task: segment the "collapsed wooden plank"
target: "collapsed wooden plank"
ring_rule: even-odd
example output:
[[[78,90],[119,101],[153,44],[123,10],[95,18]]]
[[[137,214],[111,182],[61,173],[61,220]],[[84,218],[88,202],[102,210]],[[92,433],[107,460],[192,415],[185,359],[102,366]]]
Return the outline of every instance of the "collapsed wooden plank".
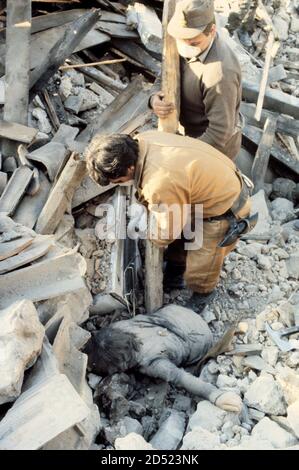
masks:
[[[68,25],[65,29],[62,37],[58,39],[38,66],[34,70],[31,74],[30,79],[30,95],[32,99],[39,91],[43,89],[47,82],[64,62],[66,58],[70,56],[82,40],[93,27],[97,21],[99,15],[97,10],[92,10]]]
[[[0,212],[4,212],[8,215],[13,214],[18,204],[26,190],[31,180],[33,172],[28,166],[23,166],[16,169],[11,177],[2,194],[0,200]]]
[[[0,291],[0,308],[5,308],[15,301],[23,299],[29,299],[33,301],[45,300],[69,293],[85,287],[84,281],[82,277],[84,273],[82,269],[83,258],[77,253],[69,253],[36,263],[31,266],[17,270],[1,276]]]
[[[120,39],[112,38],[112,44],[117,53],[119,51],[127,56],[131,58],[138,63],[148,71],[155,75],[159,74],[161,70],[161,64],[158,60],[154,58],[145,50],[134,41],[121,41]]]
[[[39,191],[33,196],[26,194],[22,199],[18,205],[13,215],[13,219],[15,222],[20,224],[31,229],[33,229],[37,220],[37,219],[41,212],[43,207],[46,202],[49,195],[51,189],[51,185],[47,177],[40,170],[39,175]]]
[[[115,187],[116,185],[112,184],[103,187],[98,184],[94,181],[87,175],[83,180],[80,186],[76,190],[72,202],[72,207],[73,209],[86,202]]]
[[[66,210],[70,208],[72,199],[75,191],[81,182],[86,173],[86,167],[85,162],[80,155],[73,153],[61,173],[56,184],[51,192],[47,201],[36,223],[36,232],[43,234],[50,234],[54,233]]]
[[[29,127],[13,122],[8,122],[0,119],[0,137],[2,137],[19,142],[27,143],[28,144],[32,142],[38,131],[37,129]]]
[[[31,34],[33,34],[51,28],[64,25],[69,22],[71,22],[83,15],[89,11],[86,9],[73,9],[71,10],[67,10],[55,12],[33,17],[32,19]]]
[[[57,374],[41,382],[25,391],[17,400],[0,423],[0,450],[36,450],[62,432],[86,418],[90,411],[82,399],[75,390],[65,375],[61,374]]]
[[[264,108],[268,109],[275,112],[280,113],[286,114],[292,116],[296,119],[299,119],[299,98],[295,97],[276,89],[272,89],[268,87],[265,92],[264,101]],[[259,94],[259,84],[253,83],[243,79],[242,83],[243,97],[250,102],[256,102]]]
[[[24,250],[31,245],[34,239],[29,237],[25,237],[23,238],[3,243],[0,243],[0,266],[2,261],[2,260],[6,260],[8,258],[13,257]]]
[[[179,57],[175,41],[167,32],[167,28],[169,21],[173,15],[175,10],[175,0],[165,0],[164,4],[162,24],[163,26],[163,50],[162,73],[162,89],[166,101],[174,103],[174,110],[170,115],[163,119],[159,119],[158,127],[160,131],[175,133],[177,132],[179,122],[180,100],[180,74]],[[150,240],[146,240],[145,270],[145,303],[147,312],[150,313],[160,308],[163,303],[163,274],[162,270],[163,260],[163,250],[154,245]],[[149,214],[148,221],[149,228],[154,223],[154,219]]]
[[[6,42],[5,75],[5,82],[6,88],[4,110],[3,116],[5,121],[18,123],[24,125],[28,124],[29,81],[29,65],[30,43],[31,21],[31,0],[7,0],[7,19]],[[2,151],[5,156],[13,155],[16,149],[16,144],[5,140],[2,144]]]
[[[297,175],[299,175],[299,162],[292,157],[286,152],[280,148],[275,142],[272,146],[270,155],[278,162],[284,165],[293,172]],[[263,131],[256,127],[247,125],[243,128],[242,133],[246,140],[248,140],[258,146],[262,137]]]
[[[269,162],[270,154],[274,139],[276,129],[276,125],[277,117],[267,119],[266,121],[262,137],[257,149],[251,171],[252,175],[252,179],[254,184],[254,193],[258,192],[260,189],[264,189],[264,181]]]
[[[102,22],[100,18],[96,25],[96,29],[107,34],[112,37],[115,37],[123,39],[134,39],[139,37],[137,33],[134,31],[128,29],[126,25],[122,23],[118,23],[103,21]]]
[[[121,127],[130,119],[137,116],[147,110],[147,106],[150,91],[145,89],[142,76],[137,76],[118,97],[116,97],[109,107],[104,110],[98,117],[94,119],[78,137],[78,141],[88,142],[97,133],[118,132],[119,128]]]
[[[0,274],[12,271],[20,267],[30,263],[38,259],[48,252],[53,244],[53,237],[41,236],[40,238],[39,236],[32,240],[29,246],[23,248],[21,254],[14,253],[14,256],[10,257],[10,258],[0,262]],[[4,244],[7,245],[10,243],[14,243],[16,245],[19,240],[15,242],[9,242]],[[1,258],[1,244],[0,245],[0,260]]]
[[[244,114],[246,118],[246,122],[250,125],[257,126],[255,127],[263,128],[265,124],[267,118],[274,116],[275,113],[267,110],[262,110],[261,117],[260,121],[256,121],[254,117],[255,111],[256,108],[254,104],[242,102],[241,105],[241,110],[242,114]],[[277,131],[291,136],[297,138],[299,134],[299,121],[287,116],[279,115],[277,121]]]

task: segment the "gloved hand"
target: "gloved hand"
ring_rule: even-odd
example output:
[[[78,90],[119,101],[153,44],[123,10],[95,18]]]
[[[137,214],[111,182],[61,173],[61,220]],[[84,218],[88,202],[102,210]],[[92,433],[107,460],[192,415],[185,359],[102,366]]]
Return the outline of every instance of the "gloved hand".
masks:
[[[241,412],[242,406],[242,401],[240,397],[240,396],[233,392],[227,391],[228,392],[223,392],[216,400],[215,405],[222,409],[226,411],[235,412],[239,414]]]

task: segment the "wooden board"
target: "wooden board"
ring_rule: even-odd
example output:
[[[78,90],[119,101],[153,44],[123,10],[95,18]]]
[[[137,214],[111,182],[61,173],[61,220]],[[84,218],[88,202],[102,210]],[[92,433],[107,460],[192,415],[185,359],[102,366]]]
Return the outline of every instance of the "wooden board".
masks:
[[[28,124],[29,85],[29,65],[30,43],[31,17],[31,0],[7,0],[7,20],[6,43],[5,72],[5,101],[3,117],[5,121],[18,123],[24,125]],[[2,151],[5,156],[10,156],[16,151],[16,144],[5,140],[2,144]]]
[[[158,60],[154,58],[144,49],[140,46],[134,41],[123,41],[119,39],[113,38],[112,43],[113,47],[118,50],[122,53],[132,58],[135,62],[139,63],[141,67],[143,67],[150,72],[156,76],[160,73],[161,69],[161,64]]]
[[[2,137],[19,142],[30,144],[36,135],[39,130],[34,128],[29,127],[16,123],[12,122],[8,122],[4,120],[0,120],[0,137]]]
[[[35,230],[39,233],[44,234],[50,234],[54,232],[63,216],[65,212],[70,206],[73,195],[76,189],[80,184],[86,173],[86,168],[85,161],[77,154],[73,153],[61,173],[56,184],[51,192],[47,201],[37,221]]]
[[[139,38],[138,34],[134,31],[128,29],[126,25],[122,23],[116,23],[104,21],[99,20],[96,25],[96,29],[102,32],[107,34],[112,37],[115,37],[125,39],[130,39]]]
[[[14,241],[4,242],[0,243],[0,261],[5,260],[8,258],[13,257],[24,250],[31,245],[34,239],[29,237],[24,237],[24,238],[13,240]]]
[[[12,271],[20,267],[30,263],[36,260],[46,254],[49,250],[53,244],[53,237],[42,236],[34,238],[29,246],[23,248],[22,252],[3,261],[0,261],[0,274]],[[20,240],[16,240],[16,242],[10,242],[4,244],[6,245],[17,242]],[[0,260],[1,258],[1,252],[2,244],[0,244]]]
[[[1,196],[0,201],[0,212],[5,212],[9,215],[13,214],[20,200],[24,194],[29,184],[32,177],[33,172],[28,166],[23,166],[16,169],[13,174],[5,188]]]
[[[256,153],[253,163],[251,172],[252,178],[254,185],[254,193],[258,192],[260,189],[264,189],[264,181],[269,161],[271,150],[273,143],[275,134],[277,118],[275,117],[267,118],[264,128],[263,134]]]

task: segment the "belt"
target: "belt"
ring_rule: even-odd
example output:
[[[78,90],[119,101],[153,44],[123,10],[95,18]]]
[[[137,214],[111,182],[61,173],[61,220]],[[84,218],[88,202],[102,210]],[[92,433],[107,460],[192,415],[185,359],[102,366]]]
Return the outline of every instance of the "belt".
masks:
[[[238,197],[234,202],[231,208],[229,209],[223,214],[205,219],[203,220],[209,221],[218,220],[229,219],[233,217],[237,217],[238,213],[244,206],[251,195],[253,187],[253,184],[249,178],[242,174],[240,170],[236,168],[236,173],[240,180],[241,184],[241,189],[240,193]]]

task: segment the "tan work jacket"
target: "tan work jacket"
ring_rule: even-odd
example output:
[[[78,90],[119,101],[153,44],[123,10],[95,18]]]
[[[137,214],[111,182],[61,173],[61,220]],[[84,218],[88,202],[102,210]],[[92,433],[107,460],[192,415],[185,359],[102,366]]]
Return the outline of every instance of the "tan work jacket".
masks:
[[[179,236],[187,221],[188,211],[181,210],[181,217],[174,217],[169,211],[169,206],[175,204],[181,208],[188,205],[202,204],[203,218],[215,217],[223,214],[230,208],[241,192],[241,181],[236,172],[236,166],[230,159],[211,146],[199,140],[188,137],[156,131],[148,131],[140,134],[136,138],[139,143],[139,155],[135,172],[135,185],[137,189],[137,197],[140,202],[148,207],[149,211],[154,215],[159,231],[159,237],[154,242],[161,246],[166,246]],[[169,234],[166,239],[165,234]]]

